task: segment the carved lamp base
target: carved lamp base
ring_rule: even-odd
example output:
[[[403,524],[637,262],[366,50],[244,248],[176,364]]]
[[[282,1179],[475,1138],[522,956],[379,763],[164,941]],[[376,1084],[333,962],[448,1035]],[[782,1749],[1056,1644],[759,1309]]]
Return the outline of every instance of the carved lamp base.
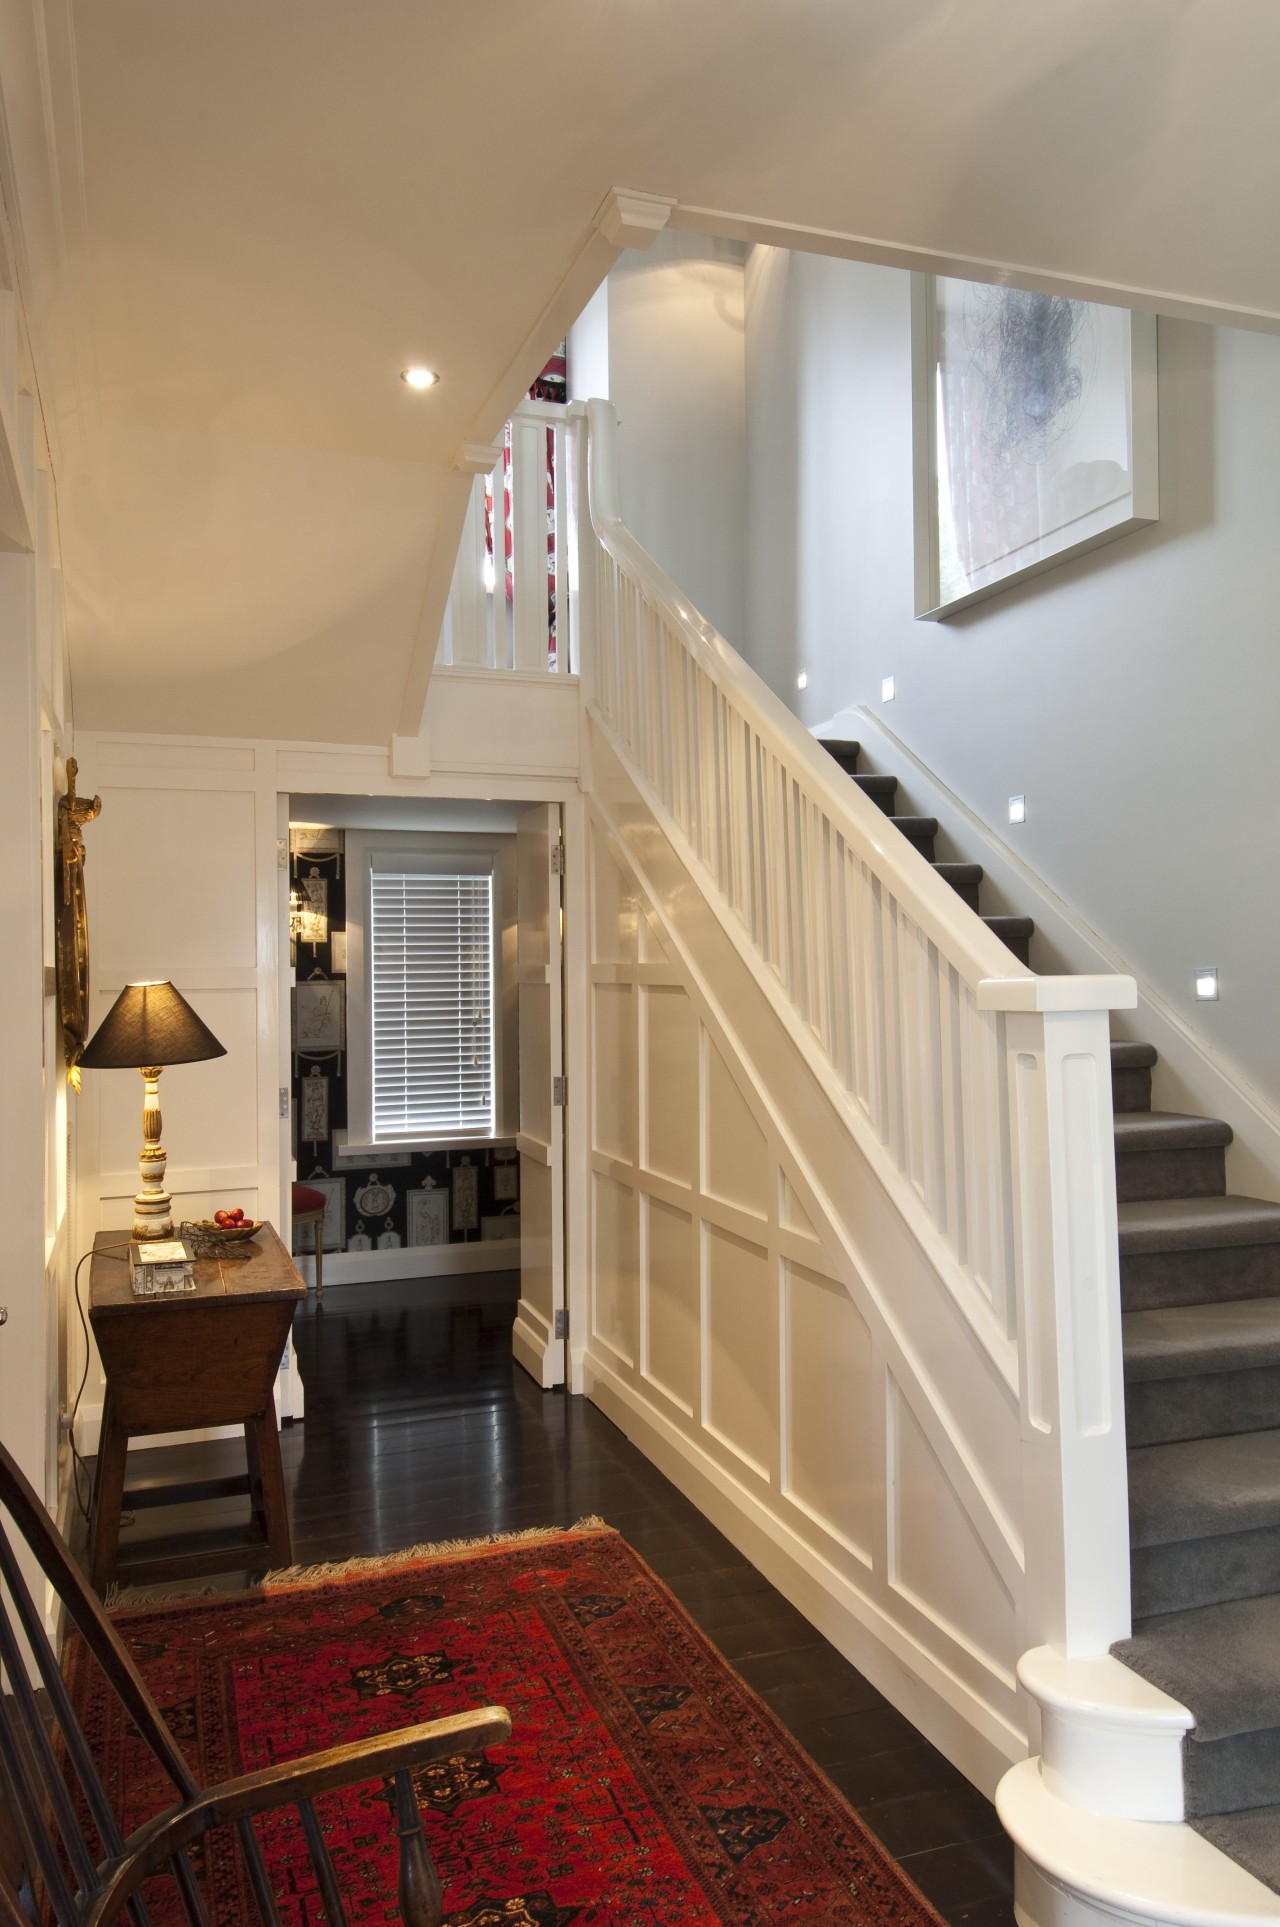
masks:
[[[164,1187],[167,1156],[160,1142],[162,1122],[158,1094],[158,1082],[162,1067],[148,1067],[140,1070],[144,1083],[143,1132],[144,1141],[139,1160],[141,1187],[134,1200],[133,1236],[138,1242],[170,1238],[173,1231],[171,1196]]]

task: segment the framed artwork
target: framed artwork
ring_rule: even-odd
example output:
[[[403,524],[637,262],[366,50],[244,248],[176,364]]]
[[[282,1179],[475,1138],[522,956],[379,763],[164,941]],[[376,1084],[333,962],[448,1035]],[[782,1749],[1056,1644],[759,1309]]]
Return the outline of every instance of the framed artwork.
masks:
[[[341,857],[344,846],[344,831],[340,827],[304,824],[290,826],[290,852],[296,858],[328,858]]]
[[[354,1192],[353,1201],[356,1210],[365,1218],[385,1217],[392,1209],[396,1194],[394,1186],[384,1183],[375,1171],[363,1187]]]
[[[340,1251],[346,1249],[346,1207],[345,1184],[342,1179],[317,1174],[305,1179],[306,1186],[323,1194],[326,1201],[322,1232],[322,1243],[324,1251]],[[311,1226],[294,1226],[293,1251],[311,1252],[314,1248],[314,1233]]]
[[[1158,519],[1156,317],[1053,295],[923,275],[912,276],[912,333],[916,616],[943,619],[1025,578]]]
[[[408,1238],[409,1246],[437,1245],[449,1243],[449,1194],[445,1189],[437,1187],[423,1187],[408,1191],[406,1195]]]
[[[330,1111],[329,1094],[330,1078],[316,1066],[312,1066],[308,1074],[298,1080],[300,1093],[298,1135],[301,1141],[315,1145],[328,1140]]]
[[[306,877],[300,878],[296,887],[298,902],[296,937],[298,942],[314,948],[329,941],[328,892],[328,880],[313,868]]]
[[[330,962],[332,972],[337,975],[347,975],[347,933],[346,928],[331,930],[330,939]]]
[[[517,1200],[519,1195],[518,1163],[495,1163],[493,1174],[493,1193],[496,1202],[511,1202]]]
[[[479,1229],[479,1167],[468,1160],[454,1165],[451,1174],[452,1198],[452,1218],[454,1230],[475,1231]]]
[[[299,1056],[332,1054],[343,1050],[345,1042],[345,984],[317,978],[298,983],[294,990],[295,1051]]]

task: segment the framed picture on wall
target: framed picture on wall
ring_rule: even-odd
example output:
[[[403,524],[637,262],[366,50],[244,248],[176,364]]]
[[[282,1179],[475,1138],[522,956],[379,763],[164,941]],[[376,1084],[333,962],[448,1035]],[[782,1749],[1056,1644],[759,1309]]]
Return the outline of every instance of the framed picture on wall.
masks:
[[[296,858],[308,857],[325,858],[341,857],[343,851],[345,834],[343,829],[333,826],[295,824],[290,827],[290,852]]]
[[[465,1159],[453,1167],[451,1175],[452,1195],[452,1217],[454,1230],[475,1231],[479,1229],[479,1167]]]
[[[915,612],[918,618],[941,619],[1100,544],[1153,523],[1159,514],[1156,342],[1155,316],[1022,289],[916,274],[912,280],[912,331],[915,561]]]
[[[495,1164],[493,1174],[493,1187],[495,1202],[509,1202],[517,1200],[519,1196],[519,1168],[517,1162]]]
[[[345,1039],[345,984],[317,978],[298,983],[294,990],[295,1051],[299,1056],[333,1054],[343,1050]]]
[[[409,1246],[441,1245],[449,1242],[449,1194],[444,1188],[427,1186],[410,1190],[406,1194],[408,1241]]]
[[[298,1135],[301,1140],[312,1145],[317,1145],[328,1139],[330,1110],[329,1093],[330,1078],[314,1064],[306,1076],[299,1078],[299,1106]]]

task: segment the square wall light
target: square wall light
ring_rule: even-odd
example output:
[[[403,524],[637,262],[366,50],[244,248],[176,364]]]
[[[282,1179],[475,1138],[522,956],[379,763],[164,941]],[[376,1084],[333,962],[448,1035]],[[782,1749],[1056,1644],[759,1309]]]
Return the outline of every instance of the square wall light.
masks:
[[[1219,1001],[1219,983],[1217,967],[1197,967],[1194,978],[1196,999],[1202,1001]]]

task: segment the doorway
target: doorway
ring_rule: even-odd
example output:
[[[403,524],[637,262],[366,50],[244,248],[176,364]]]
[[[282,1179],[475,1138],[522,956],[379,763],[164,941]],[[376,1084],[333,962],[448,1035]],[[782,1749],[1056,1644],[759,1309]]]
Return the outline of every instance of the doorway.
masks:
[[[481,1302],[506,1289],[515,1299],[512,1353],[543,1388],[564,1381],[564,1096],[560,805],[450,799],[295,794],[287,799],[287,863],[281,895],[290,957],[287,1022],[282,1021],[282,1167],[323,1198],[323,1289],[405,1280],[428,1306],[448,1287]],[[295,1262],[314,1284],[313,1229],[295,1228]]]

